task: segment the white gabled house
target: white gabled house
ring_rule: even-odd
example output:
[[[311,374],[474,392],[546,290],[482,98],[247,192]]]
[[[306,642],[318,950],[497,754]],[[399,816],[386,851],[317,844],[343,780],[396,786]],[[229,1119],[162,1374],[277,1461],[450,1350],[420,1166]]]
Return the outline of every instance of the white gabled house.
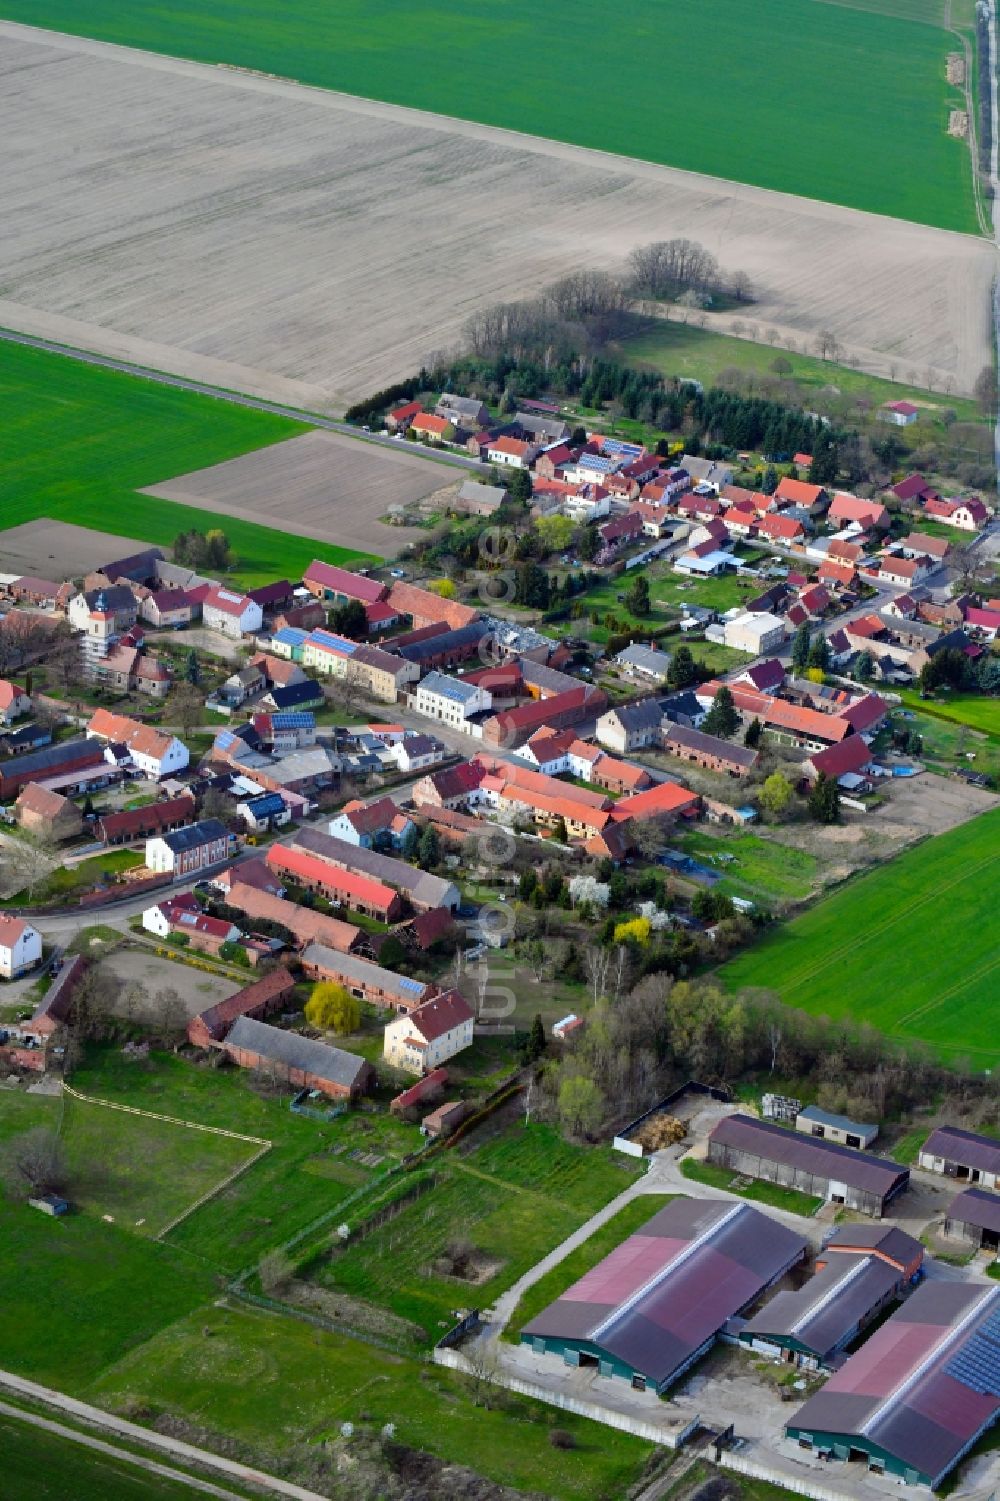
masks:
[[[29,971],[41,963],[42,956],[42,940],[39,931],[22,919],[8,916],[0,916],[0,978],[13,979]]]

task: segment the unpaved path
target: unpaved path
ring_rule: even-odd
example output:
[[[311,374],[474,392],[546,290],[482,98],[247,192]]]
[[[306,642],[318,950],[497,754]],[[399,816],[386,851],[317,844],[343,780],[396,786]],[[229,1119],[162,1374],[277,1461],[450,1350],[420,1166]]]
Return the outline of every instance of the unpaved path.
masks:
[[[180,1440],[161,1435],[59,1392],[5,1371],[0,1371],[0,1387],[36,1402],[41,1402],[87,1423],[107,1430],[129,1440],[160,1451],[182,1461],[215,1471],[234,1480],[295,1501],[328,1501],[317,1493],[249,1466],[235,1462]],[[194,1486],[196,1482],[190,1476],[158,1466],[152,1461],[143,1462],[130,1453],[121,1451],[56,1424],[51,1427],[61,1435],[102,1449],[119,1458]],[[31,1422],[31,1416],[0,1402],[0,1409]],[[208,1493],[229,1498],[234,1494],[214,1486]],[[48,1426],[48,1420],[36,1419],[39,1426]]]

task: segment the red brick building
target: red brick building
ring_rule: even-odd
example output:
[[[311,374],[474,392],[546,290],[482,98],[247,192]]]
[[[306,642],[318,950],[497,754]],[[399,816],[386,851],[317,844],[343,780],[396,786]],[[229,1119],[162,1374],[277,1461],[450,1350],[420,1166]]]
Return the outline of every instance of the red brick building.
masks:
[[[191,1019],[187,1028],[188,1039],[194,1046],[206,1048],[219,1045],[237,1018],[250,1017],[258,1020],[280,1009],[293,993],[295,982],[287,969],[279,967],[260,979]]]
[[[223,1050],[238,1065],[299,1089],[317,1090],[333,1099],[356,1099],[370,1088],[374,1080],[374,1069],[364,1058],[292,1032],[243,1016],[233,1026],[223,1044]]]

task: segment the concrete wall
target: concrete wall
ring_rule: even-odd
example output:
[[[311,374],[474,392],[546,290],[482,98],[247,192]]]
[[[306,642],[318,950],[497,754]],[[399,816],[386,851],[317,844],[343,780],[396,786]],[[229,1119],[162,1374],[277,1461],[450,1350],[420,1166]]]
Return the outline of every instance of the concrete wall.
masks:
[[[737,1453],[725,1451],[721,1454],[719,1463],[723,1468],[788,1489],[791,1493],[807,1497],[812,1501],[857,1501],[849,1489],[841,1490],[812,1480],[797,1470],[793,1475],[778,1468],[757,1462]]]
[[[595,1403],[590,1403],[509,1375],[501,1370],[496,1379],[496,1383],[512,1391],[639,1437],[670,1449],[677,1449],[697,1424],[698,1418],[693,1418],[687,1428],[665,1429],[656,1424]],[[468,1366],[463,1356],[456,1351],[436,1348],[433,1353],[433,1362],[467,1374]],[[831,1501],[846,1501],[846,1498],[835,1497]]]

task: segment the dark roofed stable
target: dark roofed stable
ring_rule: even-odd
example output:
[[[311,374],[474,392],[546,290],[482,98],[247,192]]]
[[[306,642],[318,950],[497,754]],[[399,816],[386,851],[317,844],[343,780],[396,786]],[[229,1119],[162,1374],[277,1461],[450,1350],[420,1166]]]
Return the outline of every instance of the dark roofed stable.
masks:
[[[294,1086],[319,1089],[332,1097],[355,1097],[367,1088],[374,1072],[370,1064],[358,1055],[242,1015],[233,1025],[225,1039],[224,1050],[239,1064],[266,1072]]]
[[[926,1169],[990,1188],[1000,1186],[1000,1140],[951,1127],[941,1127],[931,1132],[919,1154],[919,1165]]]
[[[779,1292],[740,1332],[740,1342],[759,1352],[789,1360],[808,1369],[830,1366],[840,1351],[853,1341],[897,1294],[905,1280],[898,1268],[872,1255],[837,1255],[833,1255],[800,1290]]]
[[[890,1201],[909,1184],[909,1170],[894,1162],[819,1139],[815,1139],[773,1124],[737,1113],[720,1121],[709,1136],[708,1159],[741,1174],[778,1183],[880,1218]]]
[[[745,1203],[677,1197],[523,1328],[520,1339],[540,1353],[559,1354],[567,1365],[596,1365],[602,1375],[626,1378],[636,1388],[664,1391],[709,1348],[727,1320],[748,1307],[804,1255],[806,1243],[796,1234]]]
[[[786,1427],[786,1435],[805,1449],[830,1455],[837,1461],[867,1456],[869,1469],[911,1483],[936,1487],[983,1432],[992,1426],[1000,1412],[1000,1288],[936,1278],[921,1285],[902,1305],[793,1417]]]
[[[946,1236],[970,1240],[981,1248],[995,1251],[1000,1250],[1000,1196],[975,1188],[969,1188],[956,1195],[949,1205],[945,1215],[944,1232]]]

